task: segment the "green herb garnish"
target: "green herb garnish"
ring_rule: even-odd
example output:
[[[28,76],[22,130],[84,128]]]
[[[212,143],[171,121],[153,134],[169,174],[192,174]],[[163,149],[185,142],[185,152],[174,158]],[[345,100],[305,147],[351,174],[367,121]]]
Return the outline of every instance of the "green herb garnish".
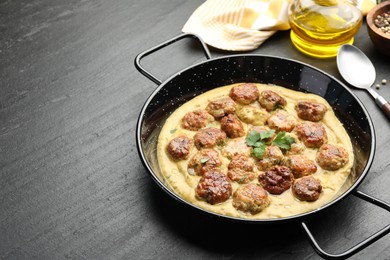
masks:
[[[206,157],[200,159],[201,164],[203,164],[207,162],[210,158]]]
[[[279,132],[273,141],[273,144],[277,145],[279,148],[283,149],[288,150],[291,148],[291,144],[295,143],[295,138],[292,137],[288,135],[286,135],[286,132],[282,131],[283,132]]]
[[[175,129],[171,129],[170,132],[172,134],[177,131],[176,127]]]
[[[273,111],[275,111],[279,109],[284,110],[284,106],[281,104],[277,103],[277,105],[276,103],[273,109]]]
[[[254,151],[252,152],[254,156],[260,159],[263,157],[266,147],[266,145],[262,143],[258,146],[260,147],[256,147],[252,150]]]
[[[258,132],[254,130],[252,130],[248,135],[246,139],[246,142],[248,146],[250,146],[254,147],[252,154],[256,157],[260,159],[262,159],[263,156],[267,145],[270,144],[265,141],[265,140],[272,137],[275,131],[273,130],[266,131],[262,131]],[[289,150],[291,147],[291,143],[295,143],[295,139],[288,135],[287,136],[285,131],[281,131],[283,132],[279,132],[275,138],[271,143],[275,145],[282,149]]]
[[[262,158],[265,151],[266,146],[265,139],[272,137],[275,131],[273,130],[266,131],[262,131],[258,132],[254,130],[251,130],[246,139],[247,146],[248,145],[254,147],[253,151],[252,152],[254,156],[261,159]]]
[[[238,183],[242,184],[248,177],[248,175],[246,175],[244,176],[238,180]]]

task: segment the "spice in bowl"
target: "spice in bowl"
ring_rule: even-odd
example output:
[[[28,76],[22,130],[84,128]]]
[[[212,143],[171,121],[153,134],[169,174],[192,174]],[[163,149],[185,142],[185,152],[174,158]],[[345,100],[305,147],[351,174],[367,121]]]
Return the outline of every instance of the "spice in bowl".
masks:
[[[371,9],[368,13],[366,17],[367,25],[367,30],[370,37],[374,45],[378,50],[380,52],[385,55],[390,57],[390,31],[389,26],[390,28],[390,1],[386,1],[377,5]]]
[[[378,28],[380,30],[384,33],[389,34],[390,36],[390,11],[388,11],[381,14],[378,14],[374,21],[374,23]]]

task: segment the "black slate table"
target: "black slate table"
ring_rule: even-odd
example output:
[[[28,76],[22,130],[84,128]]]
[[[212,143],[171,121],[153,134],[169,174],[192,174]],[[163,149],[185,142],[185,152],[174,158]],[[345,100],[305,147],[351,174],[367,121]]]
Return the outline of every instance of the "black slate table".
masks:
[[[133,62],[137,53],[179,34],[189,16],[203,1],[166,0],[154,1],[115,0],[111,1],[75,0],[64,1],[52,0],[2,0],[0,4],[0,259],[247,259],[319,259],[296,223],[272,225],[246,225],[222,221],[199,213],[175,201],[159,189],[143,167],[135,148],[135,129],[137,117],[144,102],[156,86],[136,71]],[[390,213],[350,196],[346,199],[308,221],[321,245],[328,251],[337,253],[348,248],[379,229],[390,223]],[[370,172],[358,189],[390,203],[389,121],[365,91],[353,90],[369,111],[375,127],[377,138],[376,155]],[[204,59],[201,50],[185,40],[145,59],[144,66],[163,79],[180,69]],[[321,60],[308,57],[300,53],[290,44],[288,32],[278,32],[258,49],[249,53],[274,55],[295,59],[315,66],[340,79],[335,59]],[[373,62],[377,70],[377,84],[384,78],[389,82],[378,91],[390,101],[390,59],[379,55],[370,41],[364,23],[356,38],[355,45],[362,49]],[[351,258],[354,259],[390,259],[390,237],[387,235]],[[212,49],[213,58],[232,54]]]

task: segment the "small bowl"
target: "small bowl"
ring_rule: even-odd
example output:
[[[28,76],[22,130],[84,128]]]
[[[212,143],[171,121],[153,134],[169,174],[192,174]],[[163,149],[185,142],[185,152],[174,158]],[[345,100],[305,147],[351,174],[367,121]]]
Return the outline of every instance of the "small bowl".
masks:
[[[375,25],[374,21],[380,13],[381,14],[382,14],[390,11],[390,1],[386,1],[377,5],[369,11],[366,17],[367,25],[368,32],[371,39],[371,40],[377,49],[383,54],[387,56],[390,56],[390,34],[387,34],[383,32]]]

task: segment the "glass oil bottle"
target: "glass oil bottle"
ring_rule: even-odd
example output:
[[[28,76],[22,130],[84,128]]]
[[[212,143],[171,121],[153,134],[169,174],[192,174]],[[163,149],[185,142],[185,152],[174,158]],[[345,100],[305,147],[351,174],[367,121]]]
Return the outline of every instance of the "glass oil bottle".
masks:
[[[290,37],[295,47],[299,50],[308,55],[321,58],[327,58],[336,56],[339,48],[344,44],[352,44],[354,40],[354,36],[358,31],[362,23],[362,12],[357,8],[355,0],[294,0],[291,5],[289,11],[289,17],[291,29]]]

